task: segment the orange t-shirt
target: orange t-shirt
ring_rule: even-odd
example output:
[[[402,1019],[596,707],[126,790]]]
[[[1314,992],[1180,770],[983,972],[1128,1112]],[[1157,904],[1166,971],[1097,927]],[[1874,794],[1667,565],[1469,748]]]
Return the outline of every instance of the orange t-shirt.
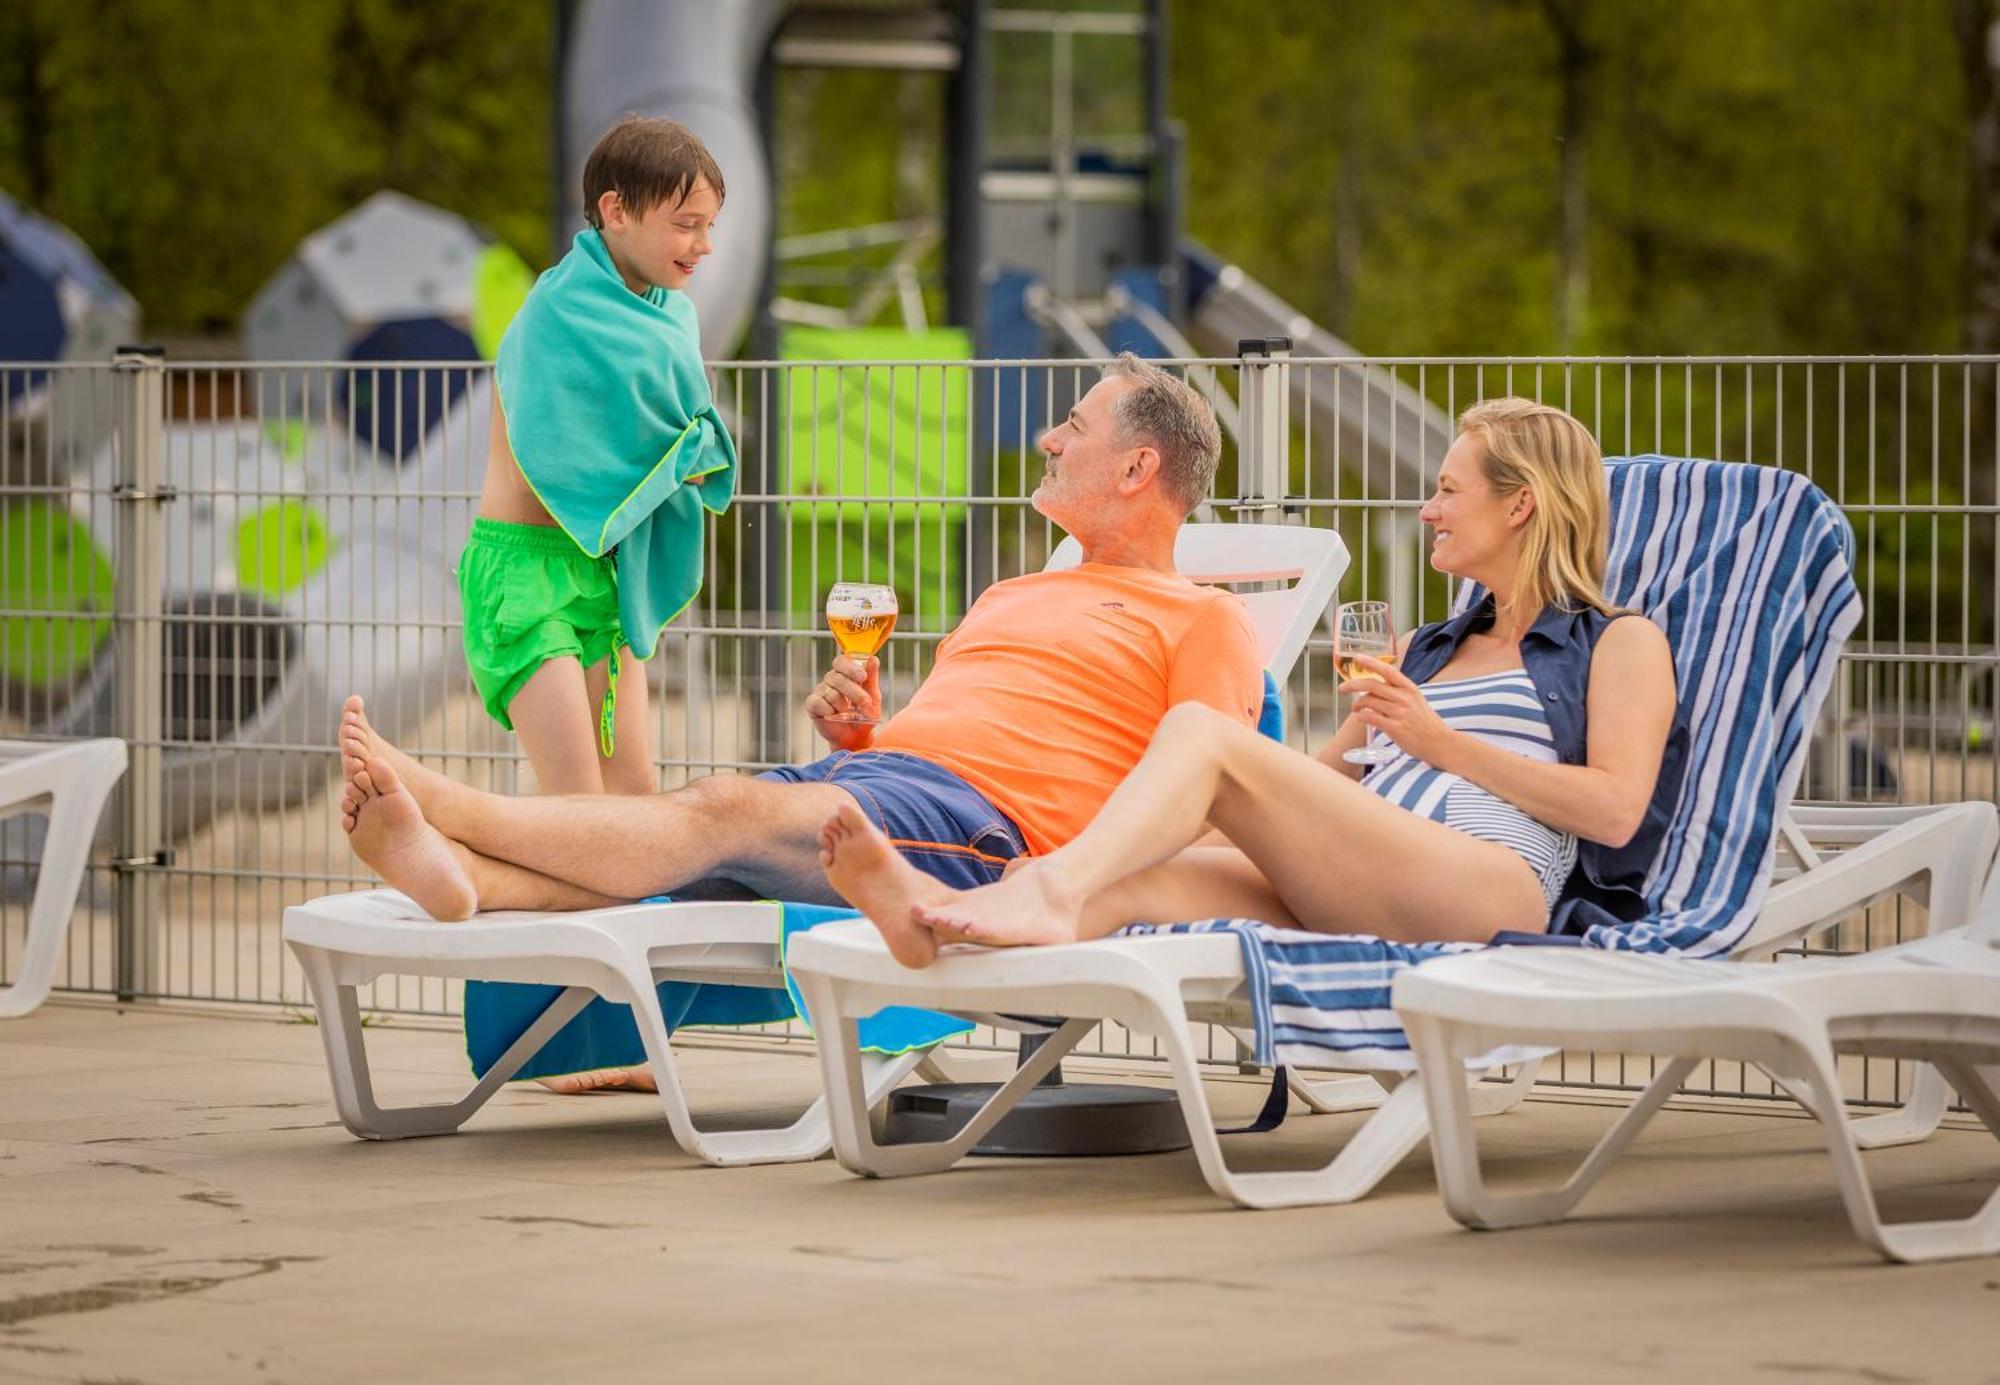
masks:
[[[1233,594],[1173,574],[1088,562],[1073,569],[1032,574],[994,584],[979,597],[956,630],[941,643],[933,670],[906,706],[879,729],[871,748],[907,752],[947,768],[975,787],[1019,827],[1032,852],[1047,853],[1074,837],[1139,760],[1169,706],[1199,700],[1250,726],[1256,723],[1263,699],[1262,665],[1247,611]]]

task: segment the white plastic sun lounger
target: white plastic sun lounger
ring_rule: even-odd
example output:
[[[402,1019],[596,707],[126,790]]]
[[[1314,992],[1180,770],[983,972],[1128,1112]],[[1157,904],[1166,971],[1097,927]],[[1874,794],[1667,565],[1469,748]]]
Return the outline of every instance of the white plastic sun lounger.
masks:
[[[26,813],[47,813],[48,821],[20,966],[12,984],[0,990],[0,1017],[19,1017],[32,1011],[48,996],[60,948],[76,903],[100,815],[109,794],[127,767],[127,749],[122,739],[102,738],[68,743],[0,741],[0,819]]]
[[[1910,1262],[2000,1253],[2000,1190],[1964,1220],[1884,1224],[1858,1151],[1924,1138],[1943,1112],[1947,1080],[2000,1139],[2000,871],[1995,871],[1971,922],[1864,954],[1748,967],[1690,958],[1521,948],[1450,958],[1404,973],[1394,984],[1394,1000],[1425,1074],[1441,1193],[1451,1214],[1466,1225],[1489,1229],[1551,1222],[1565,1217],[1704,1057],[1745,1061],[1763,1069],[1819,1120],[1852,1226],[1860,1239],[1887,1259]],[[1561,1188],[1533,1193],[1496,1193],[1485,1185],[1469,1113],[1454,1084],[1429,1080],[1496,1044],[1520,1042],[1659,1056],[1665,1060],[1650,1084]],[[1853,1121],[1846,1113],[1836,1059],[1838,1054],[1871,1054],[1918,1060],[1917,1094],[1904,1110]],[[1928,896],[1934,922],[1962,918],[1996,838],[1993,806],[1966,803],[1948,811],[1968,819],[1966,848],[1931,880]],[[1799,936],[1783,926],[1789,884],[1776,890],[1749,955],[1766,955]],[[1886,851],[1873,865],[1883,891],[1907,887]]]
[[[1677,921],[1704,925],[1692,942],[1709,950],[1778,946],[1830,927],[1888,890],[1927,896],[1939,930],[1965,922],[1975,880],[1993,857],[1991,810],[1968,804],[1937,809],[1783,808],[1799,778],[1809,728],[1840,642],[1860,608],[1845,567],[1851,538],[1834,505],[1802,478],[1768,469],[1645,457],[1618,464],[1613,476],[1612,593],[1692,632],[1676,650],[1692,720],[1709,729],[1691,750],[1689,784],[1662,852],[1671,910],[1643,926],[1678,940]],[[1380,1108],[1326,1166],[1306,1171],[1240,1173],[1229,1170],[1212,1124],[1188,1025],[1204,1020],[1243,1030],[1256,1021],[1241,942],[1229,932],[1128,936],[1069,946],[1008,950],[948,947],[927,970],[903,969],[870,930],[839,924],[797,938],[789,960],[819,1040],[838,1160],[853,1172],[882,1177],[941,1170],[956,1162],[1101,1018],[1157,1041],[1179,1094],[1201,1171],[1213,1191],[1249,1207],[1349,1201],[1369,1191],[1428,1135],[1425,1088],[1435,1083],[1455,1109],[1474,1115],[1505,1111],[1523,1098],[1544,1048],[1458,1055],[1417,1082],[1408,1048],[1360,1045],[1330,1066],[1369,1074],[1318,1087],[1316,1109]],[[888,1004],[912,1005],[994,1022],[994,1016],[1061,1017],[1061,1028],[957,1135],[928,1144],[879,1145],[867,1125],[855,1043],[855,1020]],[[1767,744],[1788,750],[1754,786],[1734,778],[1746,761],[1734,736],[1747,661],[1718,611],[1755,612],[1754,600],[1787,603],[1758,631],[1793,627],[1807,646],[1797,665],[1762,685],[1787,710],[1781,726],[1755,728]],[[1937,1124],[1942,1090],[1928,1077],[1905,1108],[1863,1124],[1864,1139],[1920,1139]],[[1694,820],[1707,811],[1747,814],[1753,794],[1768,817],[1753,841]],[[1501,1061],[1522,1066],[1506,1085],[1475,1080]],[[1780,841],[1798,870],[1770,891]],[[1850,845],[1839,856],[1819,856],[1811,840]],[[1367,1030],[1394,1019],[1364,1013],[1355,1023]]]
[[[831,1138],[823,1099],[784,1129],[703,1134],[694,1124],[674,1065],[672,1044],[653,986],[678,981],[779,989],[784,986],[779,911],[768,903],[649,903],[563,914],[487,913],[457,924],[438,924],[394,890],[331,895],[285,911],[283,934],[304,970],[320,1020],[338,1114],[350,1132],[367,1139],[389,1139],[454,1132],[596,995],[631,1006],[674,1138],[691,1156],[719,1165],[807,1160],[826,1153]],[[449,1103],[386,1110],[374,1098],[355,989],[389,973],[557,984],[568,988],[466,1094]],[[1189,577],[1206,583],[1271,587],[1243,594],[1268,670],[1282,686],[1334,592],[1347,562],[1346,548],[1333,530],[1261,525],[1189,524],[1176,542],[1176,564]],[[857,1058],[865,1105],[870,1107],[920,1065],[941,1081],[953,1077],[925,1053]],[[1069,568],[1081,560],[1079,547],[1067,539],[1050,558],[1049,569]]]
[[[1006,949],[947,946],[931,967],[915,972],[898,964],[866,923],[836,923],[794,939],[790,964],[819,1040],[836,1156],[850,1171],[875,1178],[938,1172],[956,1163],[1101,1020],[1156,1042],[1177,1090],[1202,1175],[1213,1191],[1245,1207],[1268,1208],[1352,1201],[1367,1194],[1429,1135],[1425,1090],[1467,1118],[1509,1111],[1525,1097],[1536,1072],[1536,1059],[1568,1038],[1519,1024],[1502,1025],[1513,1044],[1506,1059],[1527,1059],[1508,1083],[1479,1081],[1497,1045],[1455,1046],[1418,1082],[1397,1068],[1319,1084],[1317,1110],[1378,1109],[1326,1165],[1301,1171],[1242,1172],[1229,1169],[1210,1109],[1190,1025],[1207,1022],[1243,1031],[1255,1023],[1241,944],[1229,933],[1138,935],[1057,947]],[[880,1145],[874,1137],[855,1021],[887,1005],[913,1005],[1008,1027],[1008,1016],[1063,1017],[1062,1026],[954,1138],[925,1144]],[[1976,815],[1982,805],[1956,805],[1882,828],[1884,810],[1852,809],[1836,829],[1826,810],[1800,811],[1808,822],[1850,836],[1875,829],[1873,840],[1773,889],[1765,911],[1774,937],[1794,940],[1832,926],[1879,894],[1898,887],[1931,900],[1935,918],[1964,918],[1968,906],[1949,907],[1972,862],[1992,859],[1992,824]],[[1397,978],[1399,1008],[1408,979],[1475,961],[1530,967],[1599,961],[1614,972],[1621,961],[1732,970],[1734,963],[1522,947],[1429,962]],[[1908,1107],[1855,1123],[1859,1137],[1880,1143],[1921,1137],[1934,1127],[1944,1104],[1925,1087]],[[1665,1084],[1660,1099],[1677,1088],[1684,1066]],[[1495,1013],[1521,1013],[1517,996]]]

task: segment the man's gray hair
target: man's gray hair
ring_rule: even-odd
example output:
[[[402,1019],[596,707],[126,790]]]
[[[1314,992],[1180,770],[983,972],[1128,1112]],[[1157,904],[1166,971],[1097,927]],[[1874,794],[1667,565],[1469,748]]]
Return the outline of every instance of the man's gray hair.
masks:
[[[1161,457],[1160,484],[1190,513],[1209,496],[1222,449],[1219,425],[1210,404],[1187,383],[1127,351],[1103,369],[1105,377],[1126,380],[1130,386],[1115,400],[1113,416],[1121,441],[1151,445]]]

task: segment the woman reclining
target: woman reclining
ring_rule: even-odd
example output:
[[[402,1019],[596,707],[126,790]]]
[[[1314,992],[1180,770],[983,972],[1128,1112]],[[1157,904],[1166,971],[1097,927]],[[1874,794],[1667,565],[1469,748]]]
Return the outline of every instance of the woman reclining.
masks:
[[[1417,630],[1404,644],[1399,665],[1366,660],[1380,678],[1343,683],[1354,708],[1333,737],[1311,756],[1274,743],[1196,703],[1172,707],[1143,758],[1077,838],[985,887],[956,891],[910,869],[858,810],[840,810],[821,829],[821,856],[833,885],[873,920],[904,965],[927,965],[942,941],[1016,946],[1097,938],[1126,925],[1237,916],[1328,933],[1364,933],[1402,941],[1489,941],[1500,932],[1562,931],[1573,916],[1637,918],[1644,904],[1638,891],[1678,792],[1686,729],[1677,724],[1674,666],[1664,633],[1645,617],[1611,607],[1601,592],[1608,539],[1608,487],[1600,449],[1584,425],[1553,406],[1507,397],[1467,409],[1420,519],[1433,530],[1432,567],[1481,585],[1491,595],[1461,616]],[[1342,755],[1366,741],[1395,748],[1395,759],[1373,766],[1350,765]]]

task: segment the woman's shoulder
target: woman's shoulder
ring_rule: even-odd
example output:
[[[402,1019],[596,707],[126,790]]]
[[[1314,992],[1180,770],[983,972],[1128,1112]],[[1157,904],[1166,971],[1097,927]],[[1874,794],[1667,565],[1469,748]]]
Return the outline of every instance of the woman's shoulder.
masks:
[[[1673,668],[1671,645],[1663,629],[1643,613],[1620,612],[1608,616],[1594,646],[1592,663],[1594,670],[1605,666],[1637,673],[1663,672],[1671,679]]]
[[[1597,641],[1599,649],[1608,647],[1638,651],[1650,648],[1668,650],[1668,642],[1664,630],[1648,616],[1636,611],[1616,611],[1603,615],[1604,624]]]

